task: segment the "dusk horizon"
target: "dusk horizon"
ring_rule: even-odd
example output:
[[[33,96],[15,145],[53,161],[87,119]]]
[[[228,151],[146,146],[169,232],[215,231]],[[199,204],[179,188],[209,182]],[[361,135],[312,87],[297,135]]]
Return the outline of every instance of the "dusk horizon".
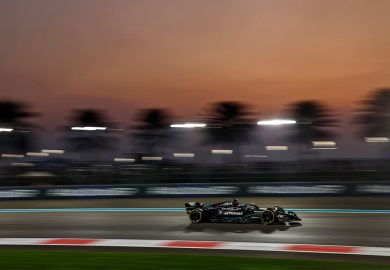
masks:
[[[282,113],[288,104],[302,100],[319,100],[348,118],[357,107],[357,103],[368,96],[371,91],[390,85],[390,60],[387,54],[390,43],[390,35],[386,35],[390,19],[386,14],[390,9],[389,1],[318,1],[247,1],[240,3],[233,1],[217,1],[207,4],[207,10],[203,1],[147,1],[110,1],[110,5],[103,1],[4,1],[0,3],[0,35],[2,42],[0,46],[0,98],[27,102],[34,106],[34,110],[42,113],[41,121],[51,128],[55,128],[56,124],[66,120],[72,109],[91,108],[107,110],[112,118],[120,122],[130,122],[131,116],[139,109],[150,108],[168,108],[178,120],[197,118],[210,103],[227,100],[236,100],[253,105],[259,114],[268,117]]]

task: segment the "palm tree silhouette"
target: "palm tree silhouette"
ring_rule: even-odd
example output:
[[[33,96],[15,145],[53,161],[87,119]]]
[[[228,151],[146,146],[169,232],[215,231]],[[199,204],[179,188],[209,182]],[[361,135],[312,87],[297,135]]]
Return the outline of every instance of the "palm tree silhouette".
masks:
[[[390,138],[390,88],[382,88],[375,91],[366,99],[362,101],[362,108],[358,110],[357,123],[361,125],[361,134],[364,137],[383,137]]]
[[[252,132],[255,126],[250,118],[251,114],[248,105],[235,101],[224,101],[212,104],[211,107],[206,110],[207,116],[208,114],[207,121],[208,126],[205,130],[206,134],[206,143],[224,147],[228,147],[235,150],[236,157],[239,157],[242,144],[251,141],[252,137]]]
[[[105,127],[105,130],[75,130],[71,128],[66,139],[66,143],[70,151],[76,152],[80,153],[82,158],[91,157],[100,160],[102,153],[109,150],[113,149],[114,145],[114,140],[110,131],[110,127],[112,127],[112,123],[108,122],[105,113],[102,111],[90,109],[75,110],[70,118],[71,127]]]
[[[33,147],[33,132],[37,127],[26,120],[32,117],[38,116],[38,114],[33,112],[29,111],[29,106],[25,103],[7,100],[2,100],[0,103],[0,128],[6,128],[13,129],[12,132],[0,132],[0,153],[25,153]]]
[[[362,103],[363,107],[359,110],[358,123],[362,125],[362,132],[365,137],[390,137],[390,88],[383,88],[377,90],[370,95],[368,99],[364,100]]]
[[[136,117],[136,124],[132,127],[133,131],[130,137],[135,140],[136,146],[141,152],[151,154],[156,154],[161,146],[166,146],[171,138],[170,129],[170,124],[171,118],[170,114],[167,110],[163,109],[156,108],[146,109],[139,111]]]
[[[302,101],[294,103],[289,106],[288,112],[289,116],[296,120],[297,124],[290,127],[290,131],[289,140],[292,142],[297,144],[300,152],[303,150],[308,151],[311,147],[313,141],[332,139],[336,136],[329,128],[335,127],[338,121],[327,106],[318,101],[309,100],[307,101]]]

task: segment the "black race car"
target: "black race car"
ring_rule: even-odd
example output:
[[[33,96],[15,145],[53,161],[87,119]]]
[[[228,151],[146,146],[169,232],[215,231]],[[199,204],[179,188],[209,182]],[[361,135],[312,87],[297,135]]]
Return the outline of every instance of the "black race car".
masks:
[[[282,207],[276,206],[272,208],[261,208],[255,204],[252,203],[248,204],[239,204],[237,200],[232,201],[234,202],[228,201],[208,205],[198,202],[191,202],[185,203],[185,207],[190,220],[193,223],[209,222],[232,223],[261,223],[266,225],[298,222],[302,220],[297,215],[297,214],[291,211],[285,211]]]

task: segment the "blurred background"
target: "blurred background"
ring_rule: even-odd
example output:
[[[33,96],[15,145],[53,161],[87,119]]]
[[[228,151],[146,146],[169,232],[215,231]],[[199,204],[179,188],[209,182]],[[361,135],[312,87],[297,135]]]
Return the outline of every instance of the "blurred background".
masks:
[[[45,185],[228,181],[251,181],[384,180],[387,176],[387,160],[389,156],[390,62],[387,56],[390,40],[387,27],[389,22],[389,1],[304,1],[213,1],[136,1],[37,1],[19,0],[0,3],[0,123],[0,185]]]
[[[69,112],[69,117],[49,132],[40,120],[42,113],[31,104],[13,100],[0,100],[0,139],[1,159],[0,182],[1,186],[100,184],[125,184],[213,182],[319,181],[388,181],[390,149],[390,88],[382,88],[371,92],[354,111],[352,119],[346,119],[324,102],[315,100],[303,100],[286,105],[284,109],[273,117],[263,117],[256,106],[238,101],[221,101],[206,105],[197,118],[193,118],[183,121],[183,117],[175,117],[169,108],[150,108],[137,111],[126,123],[116,122],[109,112],[101,109],[77,109]]]

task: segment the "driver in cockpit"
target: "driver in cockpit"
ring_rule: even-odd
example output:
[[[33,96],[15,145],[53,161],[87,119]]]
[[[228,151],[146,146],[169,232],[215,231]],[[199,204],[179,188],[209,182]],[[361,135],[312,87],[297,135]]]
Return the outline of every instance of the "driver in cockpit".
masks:
[[[235,198],[232,203],[233,206],[235,207],[239,207],[240,203],[239,205],[239,200]]]

